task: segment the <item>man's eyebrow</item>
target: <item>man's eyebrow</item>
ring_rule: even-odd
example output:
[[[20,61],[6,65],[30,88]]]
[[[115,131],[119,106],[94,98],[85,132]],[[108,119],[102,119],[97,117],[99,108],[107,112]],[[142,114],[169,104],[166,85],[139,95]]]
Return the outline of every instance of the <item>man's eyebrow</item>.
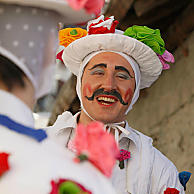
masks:
[[[124,71],[131,77],[134,78],[126,68],[122,66],[115,66],[115,70],[119,70]]]
[[[103,63],[98,64],[94,65],[94,66],[88,70],[91,70],[97,67],[102,67],[107,68],[107,65]]]

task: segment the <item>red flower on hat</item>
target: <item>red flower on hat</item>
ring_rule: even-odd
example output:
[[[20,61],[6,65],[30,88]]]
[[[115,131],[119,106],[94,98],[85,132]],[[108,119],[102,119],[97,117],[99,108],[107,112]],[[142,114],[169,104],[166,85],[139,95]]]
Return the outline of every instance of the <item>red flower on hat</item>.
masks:
[[[93,34],[97,34],[114,33],[115,31],[116,26],[119,22],[116,20],[114,20],[114,16],[108,17],[104,19],[104,16],[102,15],[97,18],[97,19],[89,21],[88,23],[87,30],[89,35]]]
[[[84,186],[74,181],[66,179],[60,179],[57,181],[52,180],[51,183],[52,188],[50,194],[68,193],[72,193],[87,194],[92,194],[92,192],[91,192],[85,188],[84,187]]]
[[[79,157],[75,160],[79,162],[84,160],[88,160],[98,168],[105,176],[110,177],[111,173],[119,154],[119,150],[114,138],[112,134],[107,133],[104,129],[104,125],[102,123],[98,122],[92,122],[87,126],[81,125],[81,124],[77,126],[75,138],[72,143],[73,143],[75,148],[77,156]]]
[[[179,191],[177,189],[173,188],[167,188],[164,192],[164,194],[179,194]]]
[[[1,153],[0,154],[0,176],[1,176],[7,171],[10,169],[8,161],[9,154],[7,153],[3,153],[5,152]]]

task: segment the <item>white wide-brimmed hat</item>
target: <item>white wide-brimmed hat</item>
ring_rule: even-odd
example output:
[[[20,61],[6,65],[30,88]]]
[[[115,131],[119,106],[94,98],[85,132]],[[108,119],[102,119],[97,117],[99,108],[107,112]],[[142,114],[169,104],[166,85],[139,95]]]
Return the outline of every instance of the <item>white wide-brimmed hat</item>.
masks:
[[[104,19],[104,16],[101,16],[95,20],[90,21],[87,28],[88,34],[85,36],[75,40],[66,46],[65,47],[62,54],[62,60],[72,73],[78,76],[80,68],[86,56],[90,55],[92,53],[97,51],[120,52],[125,54],[133,58],[137,63],[139,67],[141,75],[140,85],[140,89],[148,87],[158,78],[162,71],[162,69],[166,69],[164,61],[164,55],[167,55],[166,60],[170,62],[173,62],[169,60],[169,56],[173,57],[169,52],[165,50],[164,46],[164,42],[160,36],[159,30],[153,30],[144,26],[137,26],[136,27],[133,33],[137,33],[137,37],[139,32],[135,32],[140,27],[140,36],[143,34],[142,40],[137,38],[131,37],[125,32],[119,30],[114,30],[116,23],[113,16],[107,19]],[[147,42],[151,41],[151,45],[146,45],[144,39],[148,38],[149,38]],[[150,30],[152,34],[147,34]],[[158,49],[158,54],[154,51]]]

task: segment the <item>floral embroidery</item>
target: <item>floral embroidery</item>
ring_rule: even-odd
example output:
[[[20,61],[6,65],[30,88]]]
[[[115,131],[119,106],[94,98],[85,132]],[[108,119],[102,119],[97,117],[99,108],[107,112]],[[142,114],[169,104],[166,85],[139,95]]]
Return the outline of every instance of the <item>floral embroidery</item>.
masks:
[[[89,35],[94,34],[98,34],[113,33],[115,32],[116,24],[117,26],[118,22],[117,20],[114,20],[114,16],[108,17],[104,19],[104,16],[102,15],[97,18],[97,19],[89,21],[88,23],[87,30]]]
[[[92,194],[92,192],[91,192],[85,188],[80,184],[74,181],[66,179],[60,179],[57,181],[52,180],[51,183],[52,188],[50,194],[62,194],[66,193],[71,194]]]
[[[9,170],[10,168],[8,160],[9,154],[7,153],[2,152],[1,154],[0,152],[0,176],[2,176],[5,172]]]
[[[164,192],[164,194],[179,194],[179,191],[177,189],[173,188],[167,188]]]
[[[84,160],[88,160],[100,170],[105,176],[110,177],[111,173],[116,161],[116,158],[118,158],[119,152],[117,145],[114,138],[112,134],[108,134],[104,129],[104,125],[102,123],[98,122],[92,122],[87,126],[86,126],[79,124],[76,130],[75,139],[73,140],[74,148],[75,146],[77,156],[76,161],[79,162]]]

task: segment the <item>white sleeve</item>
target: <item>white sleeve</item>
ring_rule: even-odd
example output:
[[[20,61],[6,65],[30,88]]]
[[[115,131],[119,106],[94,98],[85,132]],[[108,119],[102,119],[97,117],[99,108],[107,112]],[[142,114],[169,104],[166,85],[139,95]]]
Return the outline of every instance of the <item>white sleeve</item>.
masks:
[[[152,190],[151,194],[164,194],[164,191],[168,188],[174,188],[178,190],[179,192],[179,194],[185,194],[184,189],[179,180],[178,173],[178,172],[174,164],[156,149],[155,150],[155,161],[153,166],[152,179]]]

